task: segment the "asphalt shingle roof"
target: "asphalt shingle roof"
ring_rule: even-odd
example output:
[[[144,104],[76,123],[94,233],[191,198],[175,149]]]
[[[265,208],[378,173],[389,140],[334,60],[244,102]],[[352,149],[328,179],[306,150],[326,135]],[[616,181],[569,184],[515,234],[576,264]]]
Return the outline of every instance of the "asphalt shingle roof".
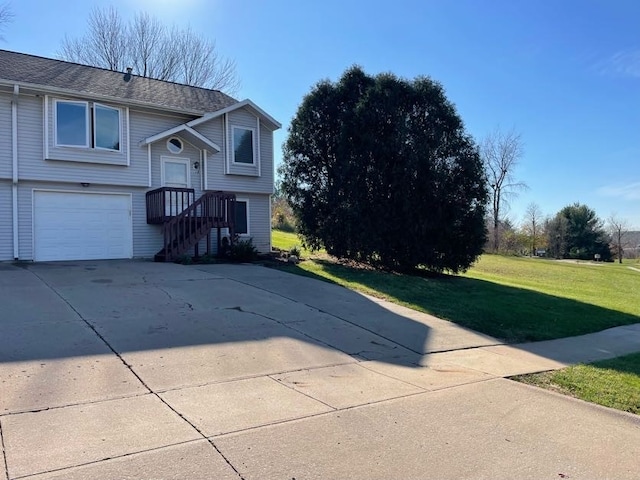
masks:
[[[75,91],[85,94],[112,97],[177,110],[202,113],[213,112],[235,104],[237,100],[217,90],[212,90],[132,75],[129,81],[125,81],[125,73],[15,52],[0,49],[0,80],[20,82]]]

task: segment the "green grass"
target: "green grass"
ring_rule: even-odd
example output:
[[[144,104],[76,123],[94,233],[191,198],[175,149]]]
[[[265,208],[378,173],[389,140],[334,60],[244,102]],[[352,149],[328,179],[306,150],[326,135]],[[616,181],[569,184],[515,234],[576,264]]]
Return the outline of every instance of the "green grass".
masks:
[[[272,230],[272,247],[285,251],[289,251],[292,247],[298,247],[300,250],[303,257],[310,255],[312,252],[302,246],[302,241],[297,234],[278,230]],[[314,253],[318,254],[323,254],[325,250],[321,250]]]
[[[514,380],[551,390],[605,406],[640,415],[640,353],[630,355],[584,365],[578,365],[557,371],[513,377]]]
[[[464,275],[409,276],[342,265],[325,255],[311,258],[295,266],[285,267],[288,271],[332,282],[422,311],[510,342],[538,341],[590,333],[616,326],[640,322],[640,273],[627,268],[628,264],[619,265],[613,263],[594,265],[584,262],[580,264],[547,260],[486,255]],[[290,237],[284,237],[274,232],[279,238],[278,242]]]
[[[278,230],[272,230],[272,246],[281,250],[288,250],[295,246],[301,247],[302,243],[297,234]]]

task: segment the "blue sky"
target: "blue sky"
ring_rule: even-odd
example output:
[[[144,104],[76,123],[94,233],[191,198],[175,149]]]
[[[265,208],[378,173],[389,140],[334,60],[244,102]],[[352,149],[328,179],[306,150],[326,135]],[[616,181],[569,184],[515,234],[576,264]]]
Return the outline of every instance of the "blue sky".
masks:
[[[370,74],[389,71],[407,78],[425,74],[442,83],[470,132],[478,140],[496,128],[520,131],[526,150],[515,176],[530,187],[511,203],[509,217],[519,223],[529,202],[537,202],[546,215],[574,202],[586,203],[605,219],[614,212],[640,230],[640,3],[636,0],[508,0],[337,1],[161,0],[96,1],[86,0],[13,0],[14,21],[5,29],[1,48],[55,58],[63,35],[81,35],[92,6],[115,5],[125,17],[144,9],[169,24],[187,25],[215,40],[221,53],[236,60],[242,86],[237,98],[250,98],[284,124],[276,136],[276,162],[281,158],[280,146],[286,137],[286,129],[303,96],[321,79],[336,80],[349,65],[359,64]]]

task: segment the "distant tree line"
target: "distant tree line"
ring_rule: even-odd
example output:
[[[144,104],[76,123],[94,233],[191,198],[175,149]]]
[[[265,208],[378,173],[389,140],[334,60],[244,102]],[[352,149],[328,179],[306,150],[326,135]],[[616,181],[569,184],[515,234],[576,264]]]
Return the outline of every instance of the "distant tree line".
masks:
[[[572,259],[609,261],[614,259],[621,262],[624,257],[635,257],[639,252],[637,242],[633,243],[629,223],[613,214],[605,221],[598,217],[595,211],[586,205],[578,203],[567,205],[555,214],[545,218],[538,205],[532,202],[527,208],[523,222],[519,226],[507,218],[498,222],[498,232],[493,231],[493,219],[487,218],[487,226],[492,238],[496,235],[500,238],[500,248],[497,253],[523,255],[539,255],[559,259]],[[486,250],[492,251],[492,245],[486,245]]]

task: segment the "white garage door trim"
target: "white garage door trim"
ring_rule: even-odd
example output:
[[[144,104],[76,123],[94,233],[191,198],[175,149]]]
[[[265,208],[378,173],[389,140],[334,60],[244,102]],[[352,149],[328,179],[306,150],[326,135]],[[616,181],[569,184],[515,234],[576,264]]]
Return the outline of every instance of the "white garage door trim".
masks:
[[[87,260],[133,258],[133,230],[132,207],[132,194],[119,192],[92,192],[73,190],[33,189],[32,198],[32,227],[33,257],[35,261],[76,260]],[[78,195],[78,200],[84,199],[86,205],[88,196],[111,198],[109,197],[119,197],[124,201],[113,211],[119,213],[122,227],[120,230],[112,230],[108,232],[121,234],[121,243],[117,251],[109,251],[108,241],[102,245],[103,249],[100,249],[101,245],[95,241],[91,242],[87,239],[87,243],[81,242],[81,245],[87,245],[96,249],[78,248],[64,252],[59,250],[47,252],[42,246],[42,239],[37,238],[40,236],[38,214],[38,194]],[[97,218],[104,225],[106,219],[97,217],[93,215],[88,215],[86,220],[93,220]],[[90,229],[82,229],[86,233],[89,237]],[[75,205],[83,205],[76,201]],[[98,238],[104,238],[101,234]],[[79,214],[83,214],[80,209]]]

